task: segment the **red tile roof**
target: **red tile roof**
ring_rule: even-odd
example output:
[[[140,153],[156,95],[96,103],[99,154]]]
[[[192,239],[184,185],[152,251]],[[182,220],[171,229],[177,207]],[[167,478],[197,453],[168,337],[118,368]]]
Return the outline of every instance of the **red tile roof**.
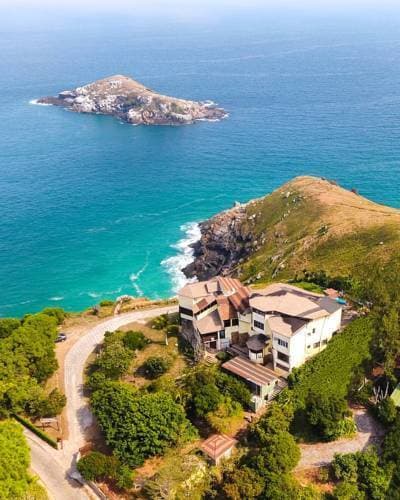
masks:
[[[216,434],[211,436],[202,443],[200,447],[202,451],[214,460],[218,460],[226,452],[237,444],[237,440],[228,436],[224,434]]]

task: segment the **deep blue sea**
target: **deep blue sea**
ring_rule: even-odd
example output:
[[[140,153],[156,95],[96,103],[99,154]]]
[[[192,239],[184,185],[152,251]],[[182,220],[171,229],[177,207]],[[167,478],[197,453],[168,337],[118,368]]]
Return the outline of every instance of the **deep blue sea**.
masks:
[[[392,13],[322,14],[238,11],[186,21],[98,14],[0,13],[0,316],[19,315],[54,304],[76,311],[102,300],[123,294],[144,295],[154,298],[170,296],[181,282],[179,267],[190,258],[186,240],[196,239],[196,222],[232,205],[235,200],[244,201],[267,193],[296,175],[311,174],[328,177],[376,201],[400,207],[400,17]],[[32,100],[118,73],[128,75],[163,93],[185,98],[215,101],[229,111],[229,118],[217,123],[203,122],[187,127],[134,127],[105,116],[76,114],[57,108],[29,104]]]

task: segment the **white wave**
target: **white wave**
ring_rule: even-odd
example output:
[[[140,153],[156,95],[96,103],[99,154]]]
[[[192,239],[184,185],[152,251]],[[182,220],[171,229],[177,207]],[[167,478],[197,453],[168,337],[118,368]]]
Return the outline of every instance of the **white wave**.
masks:
[[[40,101],[37,99],[33,99],[29,101],[29,104],[33,105],[44,106],[51,106],[51,104],[47,103],[38,102]]]
[[[98,298],[102,295],[100,293],[94,292],[87,292],[87,295],[92,298]]]
[[[107,228],[105,227],[95,227],[87,229],[87,233],[97,233],[107,231]]]
[[[130,277],[129,277],[133,287],[134,288],[137,295],[138,296],[142,296],[144,295],[143,290],[142,290],[137,282],[140,278],[141,276],[146,270],[148,266],[148,259],[149,255],[147,252],[146,260],[144,264],[141,269],[135,273],[131,273]]]
[[[50,297],[49,300],[52,301],[60,301],[64,299],[64,297],[62,296],[52,296],[54,297]]]
[[[191,222],[185,224],[180,227],[181,231],[185,233],[185,237],[180,240],[175,244],[171,246],[178,251],[177,255],[172,256],[163,260],[161,264],[165,268],[171,279],[172,289],[175,293],[187,283],[196,281],[196,278],[188,279],[181,270],[194,261],[194,251],[191,246],[199,240],[201,236],[201,232],[199,224],[195,222]]]

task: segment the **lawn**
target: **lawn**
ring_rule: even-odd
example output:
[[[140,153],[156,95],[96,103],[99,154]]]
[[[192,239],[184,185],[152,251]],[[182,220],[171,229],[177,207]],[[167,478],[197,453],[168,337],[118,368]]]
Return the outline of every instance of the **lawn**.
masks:
[[[138,352],[133,360],[128,372],[123,378],[124,381],[129,382],[140,388],[150,384],[152,381],[145,377],[142,367],[147,359],[154,356],[165,358],[166,357],[170,359],[172,364],[165,376],[175,379],[182,375],[184,369],[188,366],[187,359],[179,352],[178,345],[178,338],[172,335],[168,340],[168,345],[166,345],[165,338],[165,331],[153,329],[149,323],[146,324],[134,322],[120,329],[120,331],[141,331],[152,342],[142,350]]]

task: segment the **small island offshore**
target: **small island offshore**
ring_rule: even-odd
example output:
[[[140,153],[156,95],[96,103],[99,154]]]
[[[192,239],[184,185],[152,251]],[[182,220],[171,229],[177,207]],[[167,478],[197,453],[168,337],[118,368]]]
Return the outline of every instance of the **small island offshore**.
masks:
[[[180,99],[159,94],[131,78],[121,75],[114,75],[72,90],[61,91],[56,97],[44,97],[37,100],[37,104],[44,104],[60,106],[75,112],[113,115],[128,123],[136,125],[175,125],[192,124],[196,121],[208,120],[217,121],[227,116],[226,110],[217,107],[210,101],[202,102]]]

